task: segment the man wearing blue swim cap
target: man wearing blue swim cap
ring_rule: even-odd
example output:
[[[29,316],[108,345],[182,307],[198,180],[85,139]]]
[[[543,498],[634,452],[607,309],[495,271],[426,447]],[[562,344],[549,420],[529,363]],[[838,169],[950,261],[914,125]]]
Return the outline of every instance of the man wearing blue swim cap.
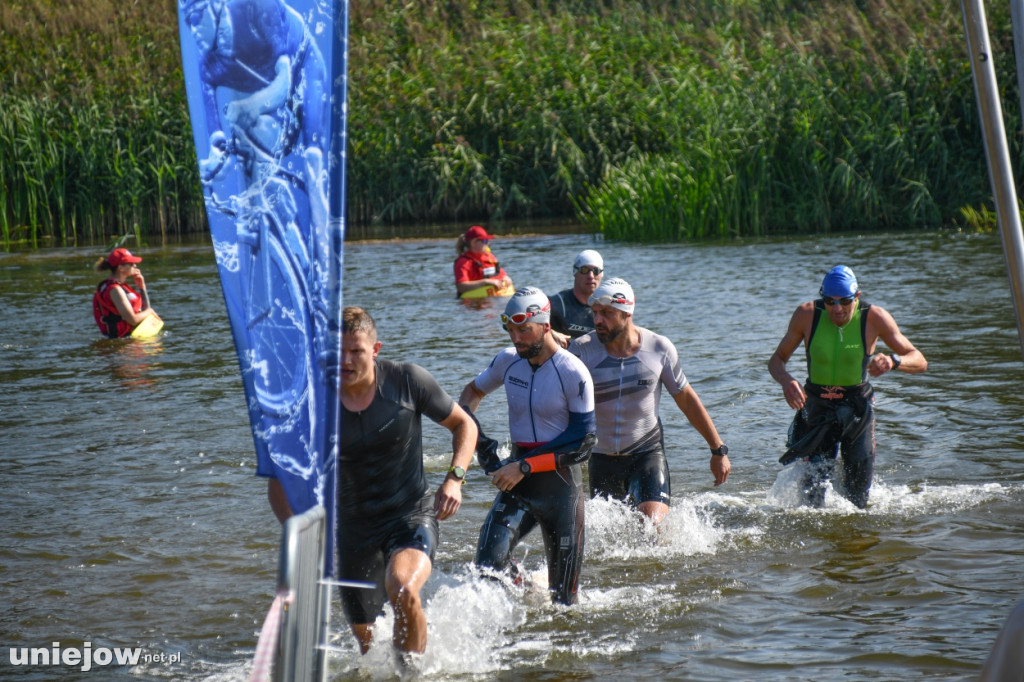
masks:
[[[844,496],[860,508],[866,507],[872,479],[875,454],[873,390],[867,379],[897,370],[917,374],[927,370],[927,360],[900,331],[892,315],[881,307],[863,301],[856,276],[850,267],[838,265],[828,271],[822,282],[819,299],[801,304],[792,315],[787,332],[768,362],[769,373],[782,386],[787,403],[797,411],[789,431],[788,450],[779,460],[785,465],[802,458],[809,463],[805,486],[812,505],[821,506],[838,454],[843,458]],[[803,386],[787,371],[786,364],[801,343],[806,347],[808,381]],[[875,351],[879,338],[891,351],[890,355]]]

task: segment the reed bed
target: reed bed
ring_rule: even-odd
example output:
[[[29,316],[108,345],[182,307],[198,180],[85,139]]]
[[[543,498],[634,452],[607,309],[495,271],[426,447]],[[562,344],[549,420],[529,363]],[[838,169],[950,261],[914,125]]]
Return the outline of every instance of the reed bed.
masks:
[[[991,200],[958,6],[914,0],[806,3],[793,0],[620,0],[552,2],[514,0],[399,4],[368,0],[351,4],[347,217],[349,222],[488,221],[526,217],[575,217],[616,239],[664,240],[976,224]],[[175,0],[133,5],[106,0],[11,0],[0,6],[0,239],[4,241],[101,242],[129,230],[155,238],[206,230],[178,55]],[[999,78],[1009,105],[1017,101],[1007,8],[992,7],[990,16]],[[1008,107],[1006,121],[1016,167],[1020,165],[1020,117]]]

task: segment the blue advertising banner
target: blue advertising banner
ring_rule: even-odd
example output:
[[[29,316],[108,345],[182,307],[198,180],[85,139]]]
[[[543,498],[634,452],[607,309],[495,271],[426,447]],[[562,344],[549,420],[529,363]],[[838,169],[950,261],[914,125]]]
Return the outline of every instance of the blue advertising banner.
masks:
[[[178,0],[184,76],[204,197],[220,278],[241,370],[257,457],[257,474],[280,479],[293,512],[298,514],[319,503],[328,510],[329,545],[333,548],[335,504],[343,265],[348,0]],[[325,573],[334,574],[331,548]]]

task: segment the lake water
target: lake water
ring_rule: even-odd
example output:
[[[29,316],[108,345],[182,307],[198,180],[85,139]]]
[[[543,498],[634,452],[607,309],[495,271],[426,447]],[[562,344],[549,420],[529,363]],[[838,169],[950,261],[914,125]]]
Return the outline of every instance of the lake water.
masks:
[[[667,397],[662,406],[673,492],[672,511],[661,533],[653,534],[624,507],[600,500],[587,503],[587,550],[577,607],[553,607],[540,590],[509,591],[472,571],[477,534],[495,492],[478,469],[471,469],[460,514],[441,525],[442,541],[424,597],[430,628],[427,653],[402,674],[385,645],[360,658],[336,608],[338,654],[331,659],[333,680],[419,678],[439,680],[642,678],[688,680],[970,680],[975,678],[1012,606],[1024,596],[1024,430],[1024,370],[999,240],[994,236],[928,232],[716,244],[639,246],[600,242],[586,235],[521,236],[491,243],[518,286],[532,284],[552,293],[571,284],[571,258],[584,247],[602,251],[608,276],[625,276],[637,294],[636,322],[675,341],[687,374],[729,446],[734,471],[726,485],[714,488],[705,444]],[[81,665],[14,664],[30,648],[140,649],[138,665],[103,665],[96,679],[245,680],[259,630],[273,598],[280,532],[258,480],[239,374],[210,245],[139,248],[154,305],[168,325],[156,342],[103,341],[90,317],[96,249],[72,248],[0,255],[0,448],[5,468],[0,518],[0,678],[47,680],[86,677]],[[815,296],[824,271],[839,262],[856,269],[866,300],[886,307],[931,363],[926,375],[887,375],[875,380],[878,456],[870,504],[864,512],[831,495],[824,510],[797,505],[797,469],[778,465],[792,413],[765,367],[796,305]],[[385,357],[412,360],[428,368],[454,397],[508,341],[499,324],[500,304],[465,305],[454,298],[451,269],[455,239],[352,243],[346,246],[345,302],[365,306],[376,316]],[[433,486],[441,480],[450,457],[448,432],[430,423],[425,428],[426,463]],[[507,434],[504,396],[486,397],[478,414],[488,433]],[[541,539],[529,535],[521,563],[530,572],[544,569]]]

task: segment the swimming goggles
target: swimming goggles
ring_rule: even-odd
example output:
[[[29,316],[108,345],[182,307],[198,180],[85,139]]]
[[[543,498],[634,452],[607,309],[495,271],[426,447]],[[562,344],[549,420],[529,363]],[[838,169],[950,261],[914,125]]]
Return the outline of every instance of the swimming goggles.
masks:
[[[532,317],[547,312],[550,308],[550,304],[547,309],[543,310],[540,309],[536,306],[531,306],[531,308],[538,308],[524,312],[515,313],[511,315],[502,314],[500,318],[503,324],[507,324],[510,323],[518,325],[524,324]]]
[[[825,306],[830,307],[837,303],[843,306],[849,305],[851,303],[855,300],[855,297],[850,297],[836,298],[825,296],[824,295],[823,300]]]

